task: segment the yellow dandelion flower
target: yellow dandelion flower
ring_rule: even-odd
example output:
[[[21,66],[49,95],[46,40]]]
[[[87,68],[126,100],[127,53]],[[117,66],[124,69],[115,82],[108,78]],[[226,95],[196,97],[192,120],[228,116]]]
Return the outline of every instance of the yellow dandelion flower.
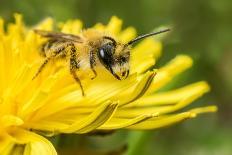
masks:
[[[192,66],[192,59],[185,55],[178,55],[170,62],[163,67],[156,70],[148,70],[160,56],[162,47],[161,43],[151,38],[147,38],[133,48],[131,52],[131,74],[126,80],[120,81],[116,80],[110,75],[104,72],[92,81],[84,81],[86,96],[82,97],[80,88],[70,75],[66,68],[54,63],[50,64],[38,78],[32,81],[32,79],[42,61],[38,49],[43,39],[34,33],[32,28],[26,28],[22,20],[22,16],[17,14],[15,23],[8,24],[6,32],[4,29],[4,20],[0,18],[0,125],[0,150],[1,154],[31,154],[35,155],[40,154],[54,155],[56,152],[53,146],[44,136],[47,136],[62,133],[75,133],[80,134],[97,131],[114,130],[122,128],[129,129],[141,129],[143,130],[159,128],[179,122],[186,119],[195,117],[201,113],[214,112],[217,108],[214,106],[203,107],[194,109],[184,112],[175,112],[185,107],[195,100],[200,97],[210,89],[207,83],[203,81],[194,83],[184,87],[164,92],[156,92],[161,88],[171,81],[175,76]],[[100,24],[96,24],[93,28],[107,33],[111,33],[125,43],[136,36],[136,30],[132,27],[121,30],[122,21],[116,17],[113,17],[107,25]],[[76,34],[80,33],[82,26],[82,22],[78,20],[71,20],[59,25],[60,31],[68,33]],[[53,24],[52,19],[46,19],[35,27],[44,30],[52,30]]]

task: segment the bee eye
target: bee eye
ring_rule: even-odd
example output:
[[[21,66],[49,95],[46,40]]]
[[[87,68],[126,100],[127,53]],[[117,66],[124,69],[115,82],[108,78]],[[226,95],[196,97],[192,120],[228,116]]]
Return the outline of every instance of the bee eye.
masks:
[[[99,53],[99,57],[104,61],[107,59],[113,58],[112,57],[114,50],[114,46],[110,43],[106,43],[108,44],[104,44],[101,48],[100,46]]]
[[[112,65],[113,64],[113,60],[114,46],[113,47],[112,43],[107,43],[103,45],[99,48],[98,53],[99,59],[102,64],[107,68],[109,69]]]

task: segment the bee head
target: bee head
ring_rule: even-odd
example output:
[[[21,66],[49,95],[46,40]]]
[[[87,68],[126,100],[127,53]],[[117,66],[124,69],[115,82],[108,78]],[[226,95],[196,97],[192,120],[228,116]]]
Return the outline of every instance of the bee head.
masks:
[[[103,41],[99,48],[98,49],[98,56],[100,61],[105,67],[107,69],[114,75],[117,79],[122,80],[127,78],[129,74],[129,66],[130,50],[130,46],[136,42],[147,37],[148,37],[162,33],[169,31],[171,30],[169,29],[165,29],[160,31],[146,34],[139,36],[136,38],[129,41],[128,43],[124,44],[116,42],[113,38],[106,36],[103,37]]]
[[[122,80],[127,78],[129,74],[129,62],[130,52],[128,46],[126,46],[120,43],[117,43],[113,38],[105,36],[104,38],[105,40],[99,48],[98,51],[98,56],[100,61],[104,66],[106,69],[110,71],[113,76],[119,80]]]

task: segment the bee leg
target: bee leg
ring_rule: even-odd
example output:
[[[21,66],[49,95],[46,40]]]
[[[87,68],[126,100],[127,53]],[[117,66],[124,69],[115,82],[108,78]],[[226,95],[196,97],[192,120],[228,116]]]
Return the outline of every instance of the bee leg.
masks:
[[[45,50],[46,44],[48,43],[45,43],[41,45],[39,51],[40,56],[45,57],[46,57]]]
[[[42,44],[40,48],[39,53],[42,57],[45,57],[45,59],[42,65],[41,65],[36,73],[32,79],[33,80],[40,74],[48,62],[50,58],[46,57],[46,53],[45,53],[47,49],[48,51],[48,47],[50,47],[53,42],[50,40],[47,42]]]
[[[78,83],[80,87],[82,92],[82,96],[85,96],[84,90],[81,82],[76,73],[76,72],[80,67],[79,63],[77,59],[76,52],[76,50],[74,46],[72,46],[71,49],[71,54],[70,52],[71,57],[70,58],[70,72],[73,77],[77,83]]]
[[[45,59],[43,63],[39,68],[37,72],[33,78],[31,79],[33,80],[40,74],[46,65],[49,61],[49,60],[59,57],[57,56],[66,55],[65,50],[64,51],[65,47],[66,47],[70,45],[71,44],[66,43],[68,44],[63,44],[62,46],[55,48],[50,49],[51,45],[54,42],[48,42],[46,46],[45,44],[44,46],[41,52],[42,52],[45,57]],[[46,57],[46,56],[45,52],[48,51],[49,49],[51,54],[52,52],[52,55]]]
[[[90,51],[90,65],[91,69],[94,74],[94,77],[91,78],[91,80],[95,79],[97,77],[97,73],[94,68],[96,65],[96,57],[94,52],[92,51]]]
[[[40,74],[49,61],[51,59],[47,58],[46,58],[43,63],[39,68],[38,70],[32,79],[33,80]]]
[[[80,87],[82,92],[82,96],[85,96],[84,90],[82,84],[75,71],[71,71],[71,73],[76,82],[78,83]]]

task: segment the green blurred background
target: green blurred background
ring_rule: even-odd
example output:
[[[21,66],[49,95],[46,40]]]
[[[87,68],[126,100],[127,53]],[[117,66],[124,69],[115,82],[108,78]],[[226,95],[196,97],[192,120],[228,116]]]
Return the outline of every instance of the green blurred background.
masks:
[[[78,18],[84,21],[86,27],[92,26],[94,23],[99,22],[107,23],[112,15],[116,15],[124,20],[124,26],[133,26],[138,30],[138,34],[146,33],[161,25],[172,25],[173,29],[172,33],[164,40],[164,45],[163,56],[159,62],[158,66],[163,64],[178,54],[187,54],[193,57],[195,64],[191,69],[184,73],[179,77],[174,79],[174,83],[171,87],[178,87],[182,85],[200,80],[207,80],[212,87],[212,91],[194,103],[192,106],[212,104],[217,104],[219,108],[218,113],[214,114],[204,115],[174,126],[147,132],[135,131],[129,132],[124,130],[105,136],[73,135],[68,136],[64,135],[51,139],[56,146],[60,154],[119,154],[142,155],[231,155],[232,151],[232,80],[232,1],[226,0],[126,0],[47,0],[0,0],[0,16],[9,21],[13,21],[13,13],[17,12],[22,13],[27,24],[31,25],[35,24],[48,16],[52,17],[57,21],[64,21],[71,18]]]

